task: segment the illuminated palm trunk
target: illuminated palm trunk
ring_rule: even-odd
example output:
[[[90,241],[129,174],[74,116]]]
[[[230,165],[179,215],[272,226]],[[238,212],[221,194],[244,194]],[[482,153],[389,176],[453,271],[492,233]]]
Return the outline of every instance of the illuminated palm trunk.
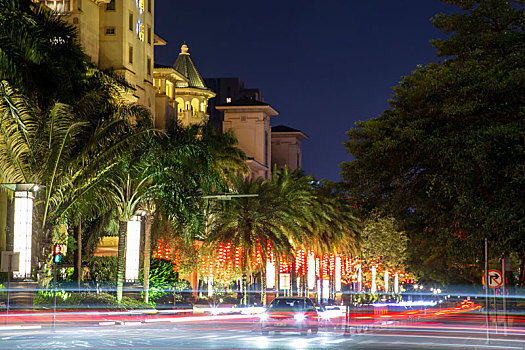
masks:
[[[279,295],[279,291],[280,273],[280,262],[278,257],[276,257],[275,260],[275,285],[276,297],[280,296]]]
[[[266,264],[264,263],[262,264],[261,265],[261,303],[262,305],[266,305],[266,297],[267,291],[266,287],[267,283],[266,268]]]
[[[147,304],[149,301],[149,278],[151,255],[151,230],[153,218],[149,213],[145,217],[145,229],[144,264],[143,270],[144,276],[144,300]]]
[[[8,197],[6,192],[2,191],[1,193],[0,191],[0,251],[3,251],[8,250],[7,247],[7,225]]]
[[[81,283],[83,279],[82,262],[82,219],[80,216],[77,228],[77,246],[78,246],[77,250],[75,266],[76,271],[77,283],[78,288],[80,289]]]
[[[119,221],[119,225],[118,238],[119,236],[118,245],[117,270],[117,301],[120,302],[122,301],[123,284],[124,279],[125,263],[126,231],[127,233],[127,221]]]

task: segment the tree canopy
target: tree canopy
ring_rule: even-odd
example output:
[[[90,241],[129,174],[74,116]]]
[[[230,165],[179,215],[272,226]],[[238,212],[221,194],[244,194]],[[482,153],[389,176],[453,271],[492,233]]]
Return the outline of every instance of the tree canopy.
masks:
[[[353,196],[362,200],[367,208],[381,207],[403,223],[412,243],[411,262],[421,275],[444,280],[451,280],[453,276],[460,276],[463,281],[479,283],[484,237],[488,238],[491,245],[491,255],[516,252],[525,258],[525,165],[524,91],[525,65],[525,1],[493,0],[472,1],[448,0],[444,2],[460,7],[460,13],[449,15],[439,14],[431,22],[447,34],[446,38],[432,41],[442,61],[417,68],[410,76],[404,77],[399,85],[394,88],[395,95],[389,102],[391,107],[378,117],[362,122],[347,132],[349,139],[344,145],[355,160],[341,164],[342,176]],[[434,265],[431,258],[438,249],[446,271],[440,276],[433,275]],[[427,251],[419,251],[423,237],[433,243]],[[464,273],[470,268],[471,275]]]

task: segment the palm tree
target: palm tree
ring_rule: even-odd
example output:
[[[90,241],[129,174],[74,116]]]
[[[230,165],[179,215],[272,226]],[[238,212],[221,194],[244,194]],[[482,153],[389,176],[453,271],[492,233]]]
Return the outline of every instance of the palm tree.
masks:
[[[188,127],[183,127],[178,124],[174,124],[166,131],[167,137],[161,138],[152,138],[148,150],[142,158],[148,163],[149,172],[153,174],[152,181],[149,191],[148,211],[151,215],[146,215],[145,238],[147,242],[151,242],[151,221],[153,217],[153,208],[171,221],[176,232],[182,232],[183,241],[191,245],[194,239],[202,239],[206,218],[202,193],[209,193],[212,189],[217,190],[225,189],[228,180],[236,173],[242,173],[246,171],[245,157],[244,153],[235,147],[237,141],[231,132],[223,134],[217,133],[214,128],[208,125],[196,125]],[[146,243],[145,248],[144,273],[144,297],[148,301],[149,278],[150,244]]]
[[[359,219],[355,217],[351,206],[342,194],[336,192],[329,187],[322,187],[318,186],[313,188],[315,196],[315,201],[313,206],[315,214],[315,220],[317,223],[311,232],[312,239],[309,245],[309,249],[313,249],[317,255],[322,256],[325,254],[356,254],[359,250],[361,240],[359,232]],[[329,280],[331,286],[334,280]]]
[[[257,194],[257,197],[238,198],[228,201],[222,201],[212,206],[211,213],[212,221],[209,234],[206,239],[208,245],[213,246],[221,242],[231,241],[232,247],[240,247],[242,251],[241,269],[245,274],[251,272],[251,266],[249,262],[249,253],[256,249],[259,243],[263,248],[269,240],[275,253],[285,255],[290,255],[294,247],[286,232],[295,230],[297,226],[285,209],[285,203],[280,195],[276,195],[271,183],[260,178],[254,179],[238,176],[232,179],[232,187],[237,194]],[[266,285],[265,263],[261,265],[262,285]],[[246,289],[243,285],[244,295],[242,302],[246,303]],[[266,257],[266,250],[262,249],[263,262]],[[263,289],[262,302],[265,302]]]
[[[25,96],[18,94],[5,81],[0,84],[0,126],[4,136],[0,141],[0,179],[4,182],[34,182],[44,186],[44,190],[35,203],[40,229],[36,233],[42,235],[36,241],[44,245],[48,240],[48,235],[56,224],[65,220],[78,210],[91,194],[96,193],[99,184],[104,178],[118,163],[122,155],[129,151],[139,136],[148,132],[149,115],[142,107],[123,104],[117,101],[108,101],[107,97],[102,98],[104,89],[89,93],[75,105],[55,104],[47,113],[34,106]],[[96,201],[83,207],[91,210],[97,207]]]
[[[125,259],[125,254],[127,230],[127,223],[136,215],[140,205],[147,193],[150,176],[141,177],[139,175],[145,168],[135,167],[132,168],[128,168],[121,172],[117,173],[115,177],[110,180],[112,189],[109,193],[116,208],[117,216],[119,221],[118,238],[117,279],[117,301],[121,303],[124,279]]]
[[[248,174],[248,169],[246,162],[246,156],[243,151],[237,147],[238,142],[232,130],[219,134],[213,126],[206,124],[201,128],[202,142],[207,148],[209,153],[212,157],[212,162],[211,167],[214,178],[221,184],[214,184],[223,186],[223,189],[226,189],[225,185],[235,177],[240,174]],[[220,187],[214,190],[219,191]]]
[[[86,90],[84,79],[89,64],[78,42],[75,27],[64,21],[60,15],[55,13],[41,3],[36,3],[30,0],[0,0],[0,66],[0,80],[8,80],[13,87],[27,96],[41,108],[45,110],[52,106],[55,101],[71,104],[84,94]]]

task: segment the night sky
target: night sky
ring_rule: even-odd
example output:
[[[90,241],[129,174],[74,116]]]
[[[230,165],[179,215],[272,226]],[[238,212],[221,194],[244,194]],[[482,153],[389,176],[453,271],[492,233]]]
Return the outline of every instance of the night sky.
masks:
[[[283,124],[303,131],[310,139],[302,142],[304,171],[320,179],[324,178],[336,181],[340,179],[340,163],[351,160],[342,143],[347,139],[345,132],[354,126],[354,122],[376,117],[389,106],[387,101],[393,94],[392,87],[398,84],[402,76],[410,74],[419,65],[439,60],[428,40],[445,36],[431,24],[429,19],[438,13],[449,13],[456,9],[437,0],[387,0],[369,1],[365,0],[249,1],[191,1],[155,0],[155,32],[168,41],[167,46],[155,47],[155,63],[173,65],[183,43],[187,43],[192,58],[203,77],[237,77],[246,82],[248,88],[261,88],[264,100],[281,113],[272,119],[272,126]]]

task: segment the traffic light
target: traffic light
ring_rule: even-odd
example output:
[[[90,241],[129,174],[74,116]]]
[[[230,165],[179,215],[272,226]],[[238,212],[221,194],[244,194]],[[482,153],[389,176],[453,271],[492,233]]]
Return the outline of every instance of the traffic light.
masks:
[[[60,244],[56,244],[54,245],[53,258],[53,262],[55,263],[59,263],[61,260],[62,259],[61,248]]]

